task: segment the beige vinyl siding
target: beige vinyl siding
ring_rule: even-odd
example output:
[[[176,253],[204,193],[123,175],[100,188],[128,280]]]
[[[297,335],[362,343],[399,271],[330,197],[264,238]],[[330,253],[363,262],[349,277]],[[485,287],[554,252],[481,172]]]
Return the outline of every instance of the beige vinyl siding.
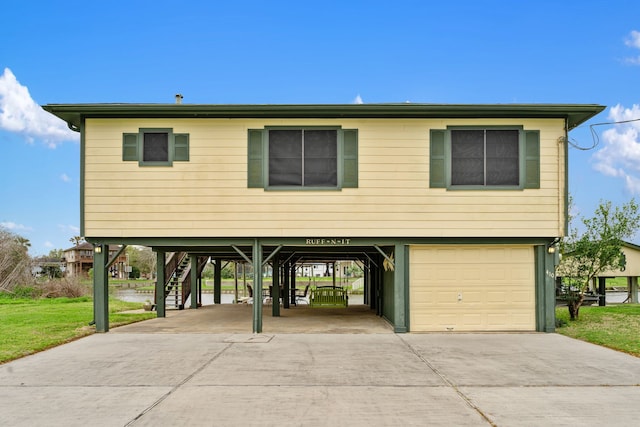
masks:
[[[410,331],[535,331],[535,287],[534,254],[532,246],[471,246],[413,246],[410,250],[410,305]]]
[[[294,237],[320,235],[360,237],[524,237],[557,236],[562,234],[564,217],[564,148],[557,141],[564,133],[562,120],[461,120],[394,119],[328,120],[186,119],[87,119],[85,129],[84,222],[85,236],[124,237]],[[451,191],[429,188],[429,129],[455,125],[519,125],[541,131],[541,188],[521,191]],[[260,188],[247,188],[247,129],[283,126],[341,126],[346,129],[358,129],[358,151],[359,175],[358,188],[347,188],[337,191],[266,191]],[[140,167],[138,162],[122,162],[122,133],[137,133],[139,128],[172,128],[174,133],[189,133],[190,156],[189,162],[176,162],[170,167]]]

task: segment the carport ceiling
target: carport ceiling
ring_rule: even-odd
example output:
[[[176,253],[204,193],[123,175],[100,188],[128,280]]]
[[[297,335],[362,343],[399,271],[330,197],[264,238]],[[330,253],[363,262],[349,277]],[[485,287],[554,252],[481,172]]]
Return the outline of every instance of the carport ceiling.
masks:
[[[350,260],[364,260],[380,255],[376,248],[372,246],[341,246],[331,247],[321,246],[317,247],[297,246],[283,246],[278,253],[279,259],[290,259],[296,262],[315,263],[329,263],[337,261]],[[235,250],[231,247],[225,246],[223,247],[155,247],[152,249],[167,252],[185,252],[202,256],[208,256],[225,260],[245,262],[243,257]],[[277,248],[276,246],[263,246],[263,258],[265,259],[271,255]],[[252,258],[252,246],[238,246],[238,249],[242,251],[247,257]]]

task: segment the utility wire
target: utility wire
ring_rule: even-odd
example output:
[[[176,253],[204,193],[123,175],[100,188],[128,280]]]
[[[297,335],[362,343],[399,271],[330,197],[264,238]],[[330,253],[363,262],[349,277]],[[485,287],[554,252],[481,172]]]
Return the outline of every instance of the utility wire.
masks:
[[[589,125],[590,131],[592,135],[593,144],[589,147],[585,147],[581,146],[576,140],[572,139],[568,141],[570,145],[579,150],[586,151],[594,149],[599,145],[600,139],[595,127],[598,126],[613,125],[622,124],[640,121],[640,117],[635,119],[632,119],[612,122],[608,122],[596,123]]]

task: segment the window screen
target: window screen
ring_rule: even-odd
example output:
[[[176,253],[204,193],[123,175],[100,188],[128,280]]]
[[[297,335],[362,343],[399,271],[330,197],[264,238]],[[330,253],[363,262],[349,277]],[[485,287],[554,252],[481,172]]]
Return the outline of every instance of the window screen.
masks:
[[[146,162],[155,162],[153,161],[165,162],[169,161],[169,142],[168,133],[144,133],[143,154],[143,161]]]
[[[337,131],[333,129],[307,129],[303,130],[269,130],[269,186],[333,187],[337,187]]]
[[[334,130],[306,130],[304,134],[304,186],[337,186],[337,132]]]
[[[298,186],[302,185],[302,130],[273,130],[269,132],[269,184],[275,186],[291,185]]]
[[[451,185],[484,185],[484,131],[480,130],[461,130],[451,132],[452,143],[451,141],[452,162]]]
[[[451,130],[451,185],[468,185],[505,186],[519,185],[519,132],[515,130]]]
[[[486,170],[487,168],[486,181],[487,185],[519,185],[519,155],[518,132],[510,130],[486,130]]]

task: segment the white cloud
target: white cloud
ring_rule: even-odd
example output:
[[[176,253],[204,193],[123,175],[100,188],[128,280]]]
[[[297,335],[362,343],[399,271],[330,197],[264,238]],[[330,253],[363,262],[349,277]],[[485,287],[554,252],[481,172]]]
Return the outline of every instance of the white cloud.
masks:
[[[79,134],[70,130],[65,122],[45,111],[31,98],[27,87],[21,85],[9,68],[4,68],[4,74],[0,75],[0,129],[24,135],[30,143],[36,140],[42,141],[52,148],[65,141],[79,141]]]
[[[13,231],[31,231],[34,230],[30,227],[20,224],[15,223],[15,222],[8,221],[6,222],[0,222],[0,227]]]
[[[640,49],[640,31],[631,30],[629,37],[625,42],[626,45],[632,47]]]
[[[80,232],[80,228],[76,226],[70,225],[58,224],[58,228],[64,232],[70,233],[74,235],[78,235]]]
[[[628,37],[625,41],[625,45],[633,48],[640,49],[640,31],[632,30]],[[640,65],[640,55],[638,56],[632,56],[624,58],[624,62],[629,64],[636,65]]]
[[[358,94],[354,99],[352,102],[354,104],[362,104],[364,103],[362,97]]]
[[[609,119],[613,122],[622,122],[627,121],[627,123],[620,123],[602,133],[602,148],[593,155],[593,167],[604,175],[621,178],[625,181],[626,189],[634,195],[640,195],[640,105],[634,104],[630,109],[619,105],[612,107],[609,112]]]
[[[61,174],[60,179],[64,182],[70,182],[71,180],[71,179],[66,173],[62,173],[64,174]]]
[[[43,244],[44,247],[47,248],[53,248],[54,246],[54,244],[49,241],[45,241]]]

